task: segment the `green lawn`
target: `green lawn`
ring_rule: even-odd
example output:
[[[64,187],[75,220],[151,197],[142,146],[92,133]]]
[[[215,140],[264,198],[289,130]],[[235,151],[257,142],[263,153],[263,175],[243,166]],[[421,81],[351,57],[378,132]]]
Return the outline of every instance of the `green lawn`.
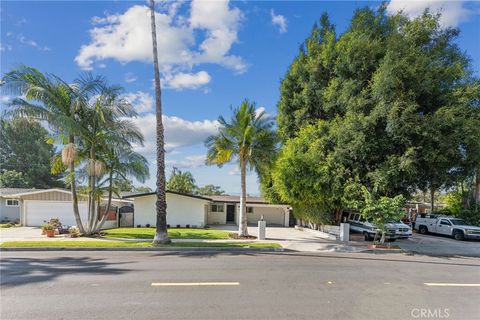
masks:
[[[229,239],[230,232],[226,231],[219,230],[203,229],[181,228],[172,228],[168,230],[168,234],[171,239]],[[153,239],[155,231],[155,228],[117,228],[115,229],[105,230],[106,235],[104,236],[107,238],[138,239]]]
[[[15,241],[5,242],[0,245],[0,247],[8,248],[23,247],[46,247],[44,248],[53,247],[133,247],[146,248],[153,247],[150,242],[115,241],[69,241]],[[246,242],[238,243],[202,242],[182,242],[180,243],[174,243],[167,245],[163,245],[160,247],[225,247],[254,248],[258,249],[263,248],[276,249],[282,247],[276,243],[268,243]]]

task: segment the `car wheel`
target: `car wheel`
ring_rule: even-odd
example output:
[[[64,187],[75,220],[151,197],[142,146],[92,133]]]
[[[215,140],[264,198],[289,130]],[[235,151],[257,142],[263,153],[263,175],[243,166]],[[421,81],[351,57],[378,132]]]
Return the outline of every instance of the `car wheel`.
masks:
[[[462,231],[457,231],[459,230],[455,231],[454,230],[453,237],[456,240],[460,240],[458,241],[464,240],[464,235]]]
[[[428,232],[428,230],[426,226],[420,226],[419,229],[420,234],[427,234]]]
[[[370,234],[369,236],[368,232],[363,232],[365,242],[366,241],[370,241],[371,239]]]

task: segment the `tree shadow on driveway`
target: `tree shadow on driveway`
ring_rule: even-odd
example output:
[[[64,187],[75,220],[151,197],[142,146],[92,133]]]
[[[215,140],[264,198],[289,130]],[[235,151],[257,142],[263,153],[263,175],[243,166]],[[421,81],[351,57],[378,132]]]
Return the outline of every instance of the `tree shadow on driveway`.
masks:
[[[101,259],[85,257],[60,257],[51,259],[23,258],[2,258],[0,262],[0,268],[1,272],[0,281],[0,287],[5,288],[36,283],[52,281],[61,276],[78,274],[115,275],[125,273],[130,271],[130,269],[116,267],[113,265],[128,264],[129,262],[114,263],[105,261]]]

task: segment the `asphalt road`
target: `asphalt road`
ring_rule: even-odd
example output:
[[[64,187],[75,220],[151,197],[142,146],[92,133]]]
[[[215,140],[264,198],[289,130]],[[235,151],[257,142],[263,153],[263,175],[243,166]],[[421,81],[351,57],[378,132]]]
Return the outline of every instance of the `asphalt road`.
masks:
[[[1,252],[1,286],[0,319],[222,319],[476,319],[480,314],[480,286],[464,286],[480,284],[480,262],[478,258],[446,258],[381,254],[345,254],[255,253],[210,253],[98,252]],[[152,282],[159,284],[190,284],[179,286],[152,286]],[[448,284],[457,284],[462,286],[444,286]],[[430,287],[423,283],[434,283]]]

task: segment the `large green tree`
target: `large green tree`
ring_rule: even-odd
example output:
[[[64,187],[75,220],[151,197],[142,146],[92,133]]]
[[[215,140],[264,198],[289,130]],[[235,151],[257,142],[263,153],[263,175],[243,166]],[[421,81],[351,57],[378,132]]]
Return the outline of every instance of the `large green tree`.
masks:
[[[277,146],[276,135],[273,129],[273,121],[267,117],[264,112],[258,112],[255,107],[255,103],[251,103],[245,99],[240,106],[232,110],[233,114],[229,122],[221,115],[218,120],[220,125],[218,134],[210,137],[206,140],[207,152],[207,163],[221,166],[226,163],[233,161],[237,162],[240,168],[241,184],[240,210],[239,223],[239,236],[248,236],[246,208],[247,193],[246,188],[246,171],[254,169],[259,171],[264,167],[268,167],[273,159],[272,155],[276,154]]]
[[[42,188],[61,187],[65,185],[59,180],[60,176],[51,174],[51,163],[55,155],[55,150],[53,145],[47,143],[47,139],[49,135],[48,131],[41,126],[37,121],[27,118],[19,118],[11,120],[0,119],[0,172],[11,171],[22,173],[22,178],[26,184],[24,187],[37,188]]]
[[[319,27],[315,26],[288,70],[281,84],[281,95],[278,107],[278,128],[284,147],[272,171],[273,183],[267,178],[261,189],[277,191],[283,201],[296,200],[308,205],[305,195],[315,195],[317,199],[330,199],[329,205],[344,207],[338,196],[331,197],[332,189],[343,191],[352,180],[378,195],[392,197],[401,194],[407,196],[415,190],[438,190],[449,186],[465,176],[474,176],[479,164],[479,82],[472,74],[470,60],[456,45],[458,30],[439,26],[439,16],[426,12],[421,16],[412,20],[401,14],[388,16],[383,5],[377,11],[367,8],[356,11],[349,26],[343,34],[337,36],[326,15],[322,16]],[[312,192],[313,184],[322,182],[325,178],[336,182]],[[298,180],[293,168],[300,168],[317,176],[318,181],[301,172]],[[319,168],[324,168],[325,173],[318,177]],[[310,153],[318,157],[312,161]],[[291,196],[294,189],[299,196]],[[288,166],[281,162],[289,160]],[[301,146],[296,138],[306,145]]]

